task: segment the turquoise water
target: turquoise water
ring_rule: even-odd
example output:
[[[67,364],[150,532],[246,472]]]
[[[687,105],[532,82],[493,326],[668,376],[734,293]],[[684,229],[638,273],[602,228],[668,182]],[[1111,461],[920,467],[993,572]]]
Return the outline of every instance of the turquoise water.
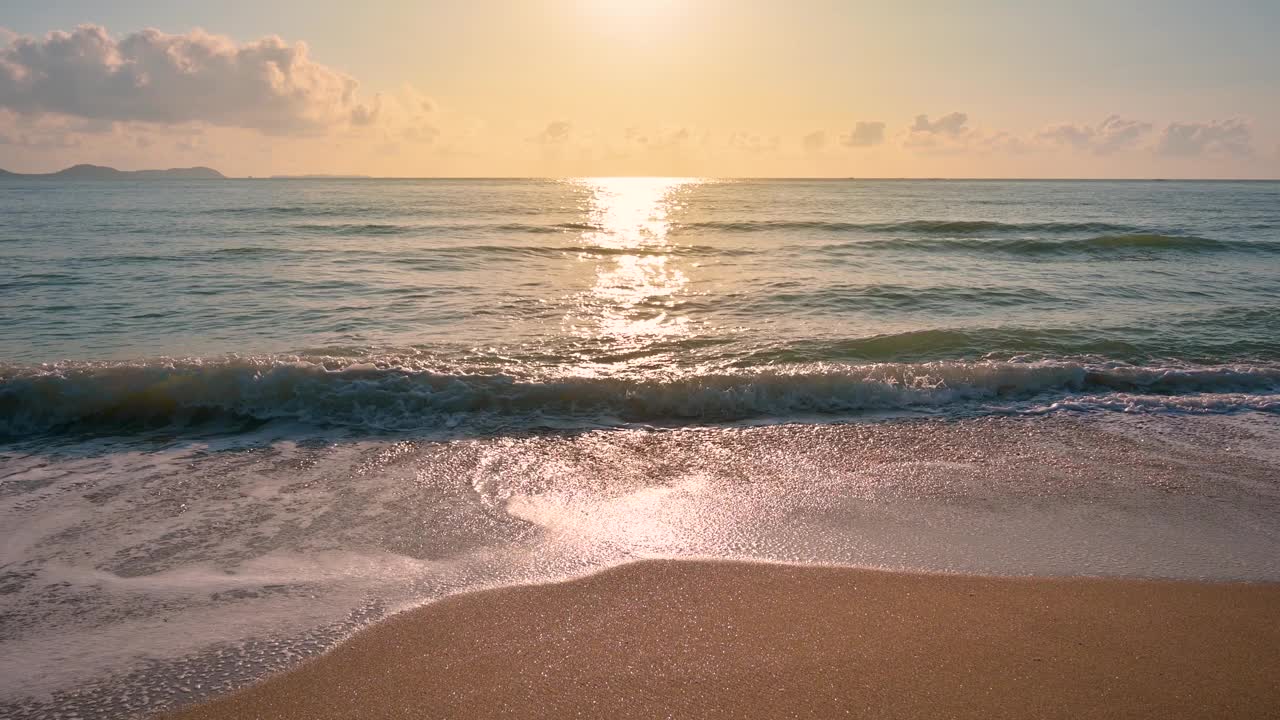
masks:
[[[856,417],[885,412],[960,414],[1109,411],[1194,412],[1277,409],[1280,389],[1280,182],[789,181],[624,178],[572,180],[330,180],[158,182],[0,182],[0,436],[288,422],[366,432],[690,423]]]

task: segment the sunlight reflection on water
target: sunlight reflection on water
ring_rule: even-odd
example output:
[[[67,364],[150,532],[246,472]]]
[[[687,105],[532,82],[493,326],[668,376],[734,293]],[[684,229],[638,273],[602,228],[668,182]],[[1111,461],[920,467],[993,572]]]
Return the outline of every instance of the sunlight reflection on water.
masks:
[[[583,245],[618,251],[635,250],[637,254],[619,253],[599,254],[583,253],[581,260],[595,263],[595,281],[592,287],[578,295],[564,320],[570,331],[579,337],[610,340],[620,352],[636,351],[655,338],[669,339],[690,333],[689,319],[669,312],[688,291],[689,278],[676,256],[665,253],[672,249],[669,237],[673,213],[681,208],[679,197],[682,187],[701,182],[690,178],[594,178],[574,180],[589,191],[588,222],[594,229],[583,232]]]

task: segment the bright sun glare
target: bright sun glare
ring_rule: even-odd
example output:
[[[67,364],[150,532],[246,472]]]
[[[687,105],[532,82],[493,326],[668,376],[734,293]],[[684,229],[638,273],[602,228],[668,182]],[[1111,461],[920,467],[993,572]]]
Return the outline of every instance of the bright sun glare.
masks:
[[[584,4],[584,11],[597,20],[631,30],[661,28],[678,20],[683,3],[672,0],[593,0]]]

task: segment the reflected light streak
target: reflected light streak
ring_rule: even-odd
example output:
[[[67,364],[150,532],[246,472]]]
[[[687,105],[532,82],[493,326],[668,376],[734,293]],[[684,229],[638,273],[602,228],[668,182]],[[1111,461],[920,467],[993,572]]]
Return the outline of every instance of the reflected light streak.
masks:
[[[596,281],[591,289],[579,295],[566,321],[577,335],[613,341],[616,350],[636,351],[652,340],[689,334],[688,318],[672,313],[688,283],[688,277],[678,265],[668,238],[672,213],[680,208],[678,197],[682,187],[699,181],[685,178],[592,178],[575,180],[589,191],[588,221],[595,229],[582,234],[584,244],[614,251],[608,254],[583,253],[582,259],[596,262]]]

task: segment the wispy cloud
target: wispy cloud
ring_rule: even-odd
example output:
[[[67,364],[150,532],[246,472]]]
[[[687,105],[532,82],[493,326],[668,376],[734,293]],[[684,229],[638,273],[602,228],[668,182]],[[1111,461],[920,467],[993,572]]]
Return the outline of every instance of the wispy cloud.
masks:
[[[902,141],[903,147],[916,150],[949,153],[962,152],[968,148],[971,130],[968,124],[968,114],[961,112],[951,112],[932,122],[926,114],[917,115],[913,123],[908,128]]]
[[[747,131],[734,131],[728,135],[728,147],[734,150],[751,154],[769,153],[778,150],[781,143],[781,138],[775,135],[769,136]]]
[[[1251,125],[1248,121],[1238,118],[1205,122],[1173,122],[1165,128],[1156,147],[1159,153],[1171,156],[1225,155],[1241,157],[1253,154]]]
[[[968,114],[960,112],[953,112],[939,118],[935,121],[930,121],[927,114],[917,115],[913,124],[910,128],[910,132],[934,135],[957,136],[961,135],[968,131]]]
[[[813,152],[821,151],[826,146],[827,140],[827,133],[821,129],[807,134],[801,140],[803,146],[806,151]]]
[[[877,121],[858,121],[851,132],[842,136],[841,141],[845,146],[862,148],[883,144],[885,136],[885,123]]]
[[[1071,147],[1078,150],[1092,152],[1099,155],[1106,155],[1134,148],[1153,129],[1151,123],[1124,119],[1118,115],[1111,115],[1096,125],[1077,123],[1063,123],[1046,128],[1038,133],[1037,138],[1052,144]]]
[[[624,141],[626,145],[653,151],[676,149],[686,144],[693,137],[689,129],[684,127],[664,128],[646,131],[636,127],[629,127],[623,133]]]
[[[529,139],[532,142],[547,145],[557,145],[564,144],[570,137],[572,130],[572,125],[569,121],[560,120],[548,123],[540,132]]]

